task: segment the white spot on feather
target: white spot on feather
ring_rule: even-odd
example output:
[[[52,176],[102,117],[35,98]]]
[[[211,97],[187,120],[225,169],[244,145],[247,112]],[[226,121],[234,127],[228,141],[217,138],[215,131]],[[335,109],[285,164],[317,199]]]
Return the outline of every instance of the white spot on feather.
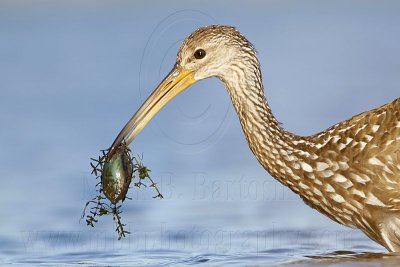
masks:
[[[340,143],[338,146],[339,150],[341,150],[345,148],[346,148],[346,144],[344,144]]]
[[[288,154],[286,150],[282,149],[280,149],[280,154],[284,156],[287,156]]]
[[[353,183],[345,177],[343,175],[339,174],[335,176],[334,180],[338,182],[342,186],[346,189],[347,189],[353,186]]]
[[[334,175],[334,174],[331,170],[328,170],[321,172],[320,175],[325,178],[328,178]]]
[[[373,165],[376,165],[385,167],[385,163],[384,165],[380,160],[375,157],[370,159],[369,160],[368,162]]]
[[[347,127],[339,130],[339,132],[345,132],[350,129],[354,127],[354,125],[351,125]]]
[[[366,176],[364,174],[364,177],[362,177],[359,175],[354,173],[350,173],[350,178],[359,183],[365,184],[367,182],[371,180]]]
[[[339,168],[342,170],[347,170],[349,167],[349,165],[345,162],[339,162]]]
[[[335,194],[332,199],[336,202],[338,203],[342,203],[346,201],[344,199],[341,195]]]
[[[314,187],[313,191],[316,195],[321,196],[323,196],[321,191],[319,189],[315,188]]]
[[[358,128],[355,133],[356,134],[357,134],[364,129],[366,129],[364,128],[368,125],[366,124],[362,125],[364,126]]]
[[[307,190],[309,189],[309,187],[303,183],[301,182],[300,181],[299,185],[302,189]]]
[[[366,138],[368,142],[372,140],[373,138],[373,137],[369,135],[365,135],[364,137]]]
[[[378,125],[373,125],[372,127],[372,131],[375,132],[381,127]]]
[[[300,164],[298,163],[294,163],[293,166],[293,168],[297,170],[301,168]]]
[[[360,146],[361,151],[362,150],[364,149],[367,143],[362,141],[360,143],[361,148]]]
[[[294,175],[291,177],[295,180],[299,180],[302,178],[298,177],[300,176]]]
[[[334,188],[329,184],[326,184],[326,191],[329,192],[335,192]]]
[[[314,146],[319,149],[323,147],[325,145],[326,145],[327,142],[323,143],[319,143]]]
[[[340,183],[348,181],[347,180],[347,178],[340,174],[336,174],[338,175],[335,175],[334,179],[335,181]]]
[[[385,207],[386,205],[374,195],[370,193],[369,193],[366,199],[366,202],[365,203],[375,206],[378,206]]]
[[[357,195],[363,198],[364,198],[366,197],[364,193],[361,191],[354,188],[349,192],[352,194]]]
[[[303,170],[307,172],[311,172],[313,171],[312,167],[308,164],[304,162],[301,162],[301,166]]]
[[[323,171],[328,168],[329,168],[329,165],[327,163],[323,162],[317,162],[317,171]]]
[[[395,142],[395,140],[391,139],[393,140],[388,140],[386,144],[386,146],[388,146]]]

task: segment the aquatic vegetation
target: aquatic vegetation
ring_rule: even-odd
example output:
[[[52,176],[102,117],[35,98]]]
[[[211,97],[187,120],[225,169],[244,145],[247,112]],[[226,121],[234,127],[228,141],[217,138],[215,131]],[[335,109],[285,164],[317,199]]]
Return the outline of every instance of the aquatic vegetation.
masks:
[[[98,159],[91,158],[92,174],[101,181],[96,184],[98,196],[87,202],[84,209],[81,219],[85,217],[86,209],[89,205],[93,205],[90,209],[89,213],[86,217],[86,222],[88,226],[93,226],[98,221],[98,217],[111,214],[116,225],[116,231],[119,239],[130,233],[124,229],[125,224],[121,223],[121,206],[119,203],[124,201],[127,197],[127,194],[130,187],[131,181],[137,177],[138,181],[133,184],[139,188],[143,186],[148,187],[143,181],[147,179],[152,183],[148,186],[152,187],[156,190],[157,194],[154,198],[163,198],[155,182],[150,178],[149,174],[150,170],[142,164],[142,157],[134,157],[128,146],[123,142],[116,150],[110,159],[108,156],[109,150],[101,150],[102,154]]]
[[[142,162],[142,158],[141,157],[139,162],[136,157],[134,159],[136,163],[135,167],[137,170],[139,176],[139,180],[136,184],[135,182],[135,186],[140,188],[142,185],[146,187],[148,186],[141,181],[143,181],[147,178],[151,182],[150,187],[152,187],[157,191],[157,195],[152,198],[163,198],[163,196],[159,190],[156,184],[151,178],[149,175],[150,170],[146,167],[144,166]]]

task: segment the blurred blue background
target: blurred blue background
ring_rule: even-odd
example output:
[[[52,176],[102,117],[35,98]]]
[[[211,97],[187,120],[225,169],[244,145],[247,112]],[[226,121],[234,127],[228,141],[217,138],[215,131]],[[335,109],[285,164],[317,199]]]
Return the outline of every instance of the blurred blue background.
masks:
[[[123,219],[133,233],[125,240],[117,242],[111,217],[103,217],[93,230],[79,221],[85,202],[95,196],[95,179],[90,173],[89,159],[110,145],[123,126],[172,67],[181,41],[196,28],[211,24],[235,25],[257,48],[262,70],[267,98],[275,115],[287,130],[302,135],[313,134],[363,111],[382,105],[400,96],[400,1],[302,1],[169,1],[23,1],[1,0],[0,5],[0,163],[0,215],[0,263],[18,262],[29,264],[45,262],[147,264],[198,262],[207,259],[246,262],[247,256],[252,255],[251,261],[274,263],[294,259],[302,253],[310,254],[339,250],[385,251],[357,231],[340,226],[311,209],[264,171],[248,148],[237,117],[223,86],[217,78],[204,80],[178,96],[152,120],[131,146],[134,153],[144,154],[144,161],[165,196],[164,200],[152,199],[153,190],[132,188],[129,194],[134,200],[123,203]]]

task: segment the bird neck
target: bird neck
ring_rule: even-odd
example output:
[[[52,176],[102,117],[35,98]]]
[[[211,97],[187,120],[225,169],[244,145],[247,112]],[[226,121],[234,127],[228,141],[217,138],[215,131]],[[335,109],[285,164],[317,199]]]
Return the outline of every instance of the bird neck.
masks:
[[[312,146],[306,138],[292,134],[284,130],[273,115],[265,97],[262,82],[261,74],[257,59],[246,61],[246,66],[239,68],[230,68],[221,79],[224,83],[230,95],[232,102],[239,117],[241,125],[250,148],[262,166],[274,177],[282,183],[288,186],[294,191],[298,193],[301,191],[300,177],[304,176],[304,171],[311,171],[311,166],[306,163],[316,157],[314,153],[309,153],[307,148],[309,145],[312,152]]]

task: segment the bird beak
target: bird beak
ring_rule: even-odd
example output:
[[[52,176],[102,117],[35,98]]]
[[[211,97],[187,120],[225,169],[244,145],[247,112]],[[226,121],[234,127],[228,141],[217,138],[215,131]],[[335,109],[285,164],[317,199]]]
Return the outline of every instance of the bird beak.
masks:
[[[124,141],[128,146],[154,116],[164,106],[172,99],[191,85],[197,81],[194,78],[194,72],[185,69],[175,64],[175,66],[170,73],[169,73],[133,116],[126,124],[117,137],[112,145],[108,154],[108,158],[111,158],[120,144]]]

